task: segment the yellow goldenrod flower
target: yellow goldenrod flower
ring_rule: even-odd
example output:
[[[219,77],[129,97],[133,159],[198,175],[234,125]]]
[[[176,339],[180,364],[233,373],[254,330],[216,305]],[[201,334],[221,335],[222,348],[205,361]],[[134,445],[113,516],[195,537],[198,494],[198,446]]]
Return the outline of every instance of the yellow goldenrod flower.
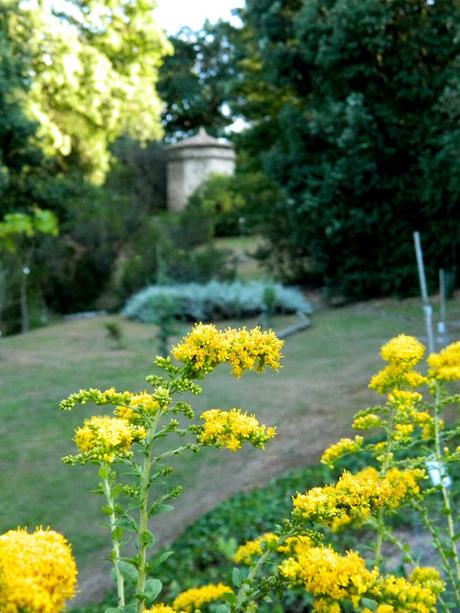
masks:
[[[245,413],[235,408],[228,411],[213,409],[203,412],[200,417],[204,420],[204,424],[198,438],[201,443],[227,449],[231,451],[236,451],[241,448],[243,442],[250,442],[254,447],[264,448],[265,443],[275,436],[276,432],[275,428],[269,428],[260,424],[255,416]]]
[[[300,554],[307,549],[311,548],[313,545],[313,541],[309,536],[305,535],[297,535],[299,536],[291,537],[287,538],[284,545],[279,546],[277,549],[278,552],[282,553],[299,555]]]
[[[402,366],[409,369],[416,365],[423,357],[425,350],[425,346],[414,337],[402,334],[396,337],[395,337],[382,346],[380,352],[381,358],[390,364],[397,366]]]
[[[392,436],[393,440],[400,442],[410,442],[412,433],[414,432],[414,426],[411,424],[403,424],[397,423],[394,427],[394,432]]]
[[[234,592],[231,588],[221,583],[217,584],[211,584],[201,587],[188,589],[177,596],[173,603],[174,610],[182,609],[186,612],[192,612],[199,608],[203,605],[220,599],[225,594]]]
[[[383,360],[388,362],[388,366],[372,377],[370,382],[369,387],[379,393],[383,393],[393,390],[407,387],[414,388],[421,386],[427,382],[427,378],[412,369],[423,357],[425,350],[424,346],[416,338],[405,335],[400,335],[392,339],[382,346],[380,353]]]
[[[253,540],[248,541],[239,547],[232,559],[238,564],[250,564],[254,555],[260,556],[262,553],[262,545],[276,542],[278,540],[278,536],[273,533],[266,533]]]
[[[436,594],[442,593],[445,589],[445,584],[441,578],[439,571],[435,568],[431,567],[416,567],[412,572],[409,578],[410,582],[416,584],[426,587]]]
[[[287,579],[290,583],[303,585],[314,598],[336,601],[350,599],[354,607],[358,608],[362,596],[367,593],[377,577],[377,571],[370,571],[366,569],[365,562],[356,552],[350,551],[343,555],[339,555],[330,547],[312,547],[302,552],[298,556],[289,558],[281,563],[279,567],[280,574]]]
[[[362,448],[364,440],[362,436],[357,436],[353,439],[347,438],[343,438],[325,450],[321,458],[321,463],[322,463],[332,468],[337,460],[348,454],[355,453]]]
[[[313,611],[316,613],[341,613],[341,608],[339,604],[335,602],[331,601],[327,599],[319,599],[314,601],[313,606]]]
[[[81,453],[76,458],[80,461],[89,461],[94,460],[108,463],[112,463],[117,457],[126,457],[130,455],[133,442],[142,440],[146,435],[145,431],[143,427],[133,425],[124,419],[105,416],[94,416],[85,420],[84,425],[76,430],[75,435],[75,442]]]
[[[50,530],[37,529],[34,533],[30,534],[24,530],[19,529],[10,531],[0,536],[0,610],[5,613],[57,613],[63,610],[66,601],[74,596],[76,584],[77,570],[70,546],[62,535]]]
[[[131,395],[129,402],[125,405],[120,405],[116,407],[115,412],[116,416],[129,421],[135,420],[138,416],[140,411],[153,415],[161,409],[160,404],[154,396],[145,391],[140,393]]]
[[[368,413],[365,415],[358,415],[354,420],[352,424],[352,428],[359,430],[367,430],[371,429],[376,428],[382,425],[382,421],[381,417],[373,413]]]
[[[351,522],[362,523],[382,507],[396,509],[403,504],[407,498],[417,496],[420,491],[417,481],[425,477],[424,471],[418,469],[408,470],[391,469],[385,477],[381,477],[373,467],[369,467],[354,475],[345,471],[336,484],[313,488],[304,494],[297,494],[293,500],[293,513],[307,521],[318,521],[336,530]]]
[[[369,388],[379,393],[385,393],[396,388],[404,387],[415,388],[419,387],[427,383],[428,379],[416,371],[411,370],[407,370],[403,367],[397,366],[391,364],[372,377],[369,384]]]
[[[214,325],[197,324],[181,343],[175,346],[172,351],[173,356],[178,360],[187,364],[197,373],[211,371],[220,364],[226,362],[231,364],[233,373],[236,377],[240,377],[244,370],[255,370],[261,373],[267,366],[278,370],[281,357],[281,350],[283,343],[272,331],[264,332],[258,327],[251,330],[229,328],[223,331],[218,330]]]
[[[428,363],[430,368],[429,372],[429,376],[442,381],[451,381],[460,379],[460,340],[447,346],[440,352],[436,354],[431,354],[428,358]]]
[[[412,582],[402,577],[397,577],[389,575],[378,579],[370,591],[370,596],[387,607],[392,606],[395,613],[432,613],[436,611],[437,594],[427,585],[422,585],[416,582]],[[386,610],[391,611],[392,609],[382,609],[382,611]]]
[[[423,399],[423,395],[417,392],[402,390],[392,390],[388,395],[388,400],[389,404],[399,409],[410,409],[414,407],[420,403]]]

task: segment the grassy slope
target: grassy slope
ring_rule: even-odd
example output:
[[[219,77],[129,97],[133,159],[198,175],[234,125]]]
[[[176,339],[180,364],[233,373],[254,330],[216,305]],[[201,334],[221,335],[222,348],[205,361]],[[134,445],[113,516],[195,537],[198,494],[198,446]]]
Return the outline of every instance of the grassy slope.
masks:
[[[3,340],[0,346],[0,441],[0,531],[17,526],[50,525],[66,534],[73,543],[84,577],[96,573],[101,564],[104,535],[98,527],[100,499],[89,494],[95,483],[92,467],[68,467],[60,464],[59,458],[72,450],[72,431],[92,409],[62,415],[56,408],[60,399],[80,387],[116,385],[120,389],[141,389],[154,351],[152,327],[122,321],[126,342],[125,350],[111,351],[101,319],[59,324],[24,335]],[[236,383],[223,368],[212,375],[205,386],[205,395],[199,399],[199,406],[243,406],[255,411],[264,422],[277,425],[280,434],[265,453],[249,450],[236,454],[211,450],[178,465],[180,478],[185,482],[186,490],[174,514],[164,516],[158,528],[163,540],[170,539],[195,517],[238,490],[247,489],[290,467],[316,461],[325,445],[346,432],[352,413],[373,398],[366,389],[368,378],[379,366],[377,351],[383,340],[402,331],[424,334],[418,301],[384,301],[356,305],[317,314],[312,329],[289,340],[285,348],[284,368],[281,373],[260,376],[249,374]],[[460,302],[450,304],[452,318],[459,319]]]

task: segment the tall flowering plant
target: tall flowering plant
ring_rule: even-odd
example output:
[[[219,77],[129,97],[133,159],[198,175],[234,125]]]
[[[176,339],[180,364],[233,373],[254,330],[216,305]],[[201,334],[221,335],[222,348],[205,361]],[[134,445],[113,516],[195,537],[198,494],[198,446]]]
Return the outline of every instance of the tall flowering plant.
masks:
[[[459,428],[455,423],[447,426],[442,416],[446,408],[460,403],[460,394],[449,392],[448,383],[460,379],[460,341],[429,357],[425,374],[416,369],[424,355],[425,347],[414,337],[401,335],[384,344],[380,354],[386,366],[370,380],[369,387],[385,398],[382,403],[357,413],[352,426],[363,434],[340,440],[323,453],[322,462],[332,468],[345,456],[367,452],[372,458],[369,466],[355,474],[344,471],[336,483],[294,495],[292,514],[276,532],[264,534],[257,539],[241,545],[235,555],[235,562],[249,566],[248,570],[234,569],[234,581],[239,591],[228,598],[227,611],[255,611],[258,600],[294,587],[303,587],[312,599],[313,611],[335,613],[350,611],[389,613],[449,611],[460,610],[460,573],[457,543],[458,516],[452,501],[450,467],[460,459]],[[418,566],[408,544],[400,541],[391,526],[395,510],[409,508],[416,511],[430,534],[440,562],[440,569]],[[329,543],[331,533],[366,525],[375,535],[371,555],[366,559],[354,551],[339,553]],[[383,553],[385,542],[398,547],[411,569],[406,577],[386,573]],[[432,514],[429,500],[440,498],[442,513]],[[377,431],[381,435],[375,443]]]
[[[135,393],[127,391],[88,389],[77,392],[61,402],[61,410],[68,411],[80,404],[93,403],[111,408],[111,414],[90,417],[75,432],[76,454],[64,457],[64,462],[74,465],[91,463],[97,466],[100,479],[99,491],[105,498],[104,512],[108,519],[107,527],[112,541],[111,557],[117,588],[117,606],[108,609],[107,613],[123,612],[132,613],[192,610],[192,603],[204,605],[234,591],[223,584],[206,586],[177,596],[173,609],[163,604],[154,604],[163,587],[154,577],[155,570],[171,552],[151,558],[149,554],[155,542],[152,523],[154,516],[171,509],[171,503],[181,492],[181,487],[163,485],[173,470],[169,462],[171,458],[189,452],[197,452],[205,445],[237,451],[246,443],[263,449],[266,442],[275,436],[275,429],[260,424],[256,417],[238,408],[227,410],[212,408],[202,413],[197,423],[192,405],[181,398],[184,393],[200,394],[202,390],[198,382],[213,372],[219,364],[229,363],[234,376],[239,378],[246,369],[261,372],[268,368],[279,369],[282,343],[272,332],[262,332],[259,328],[218,330],[215,326],[199,324],[171,351],[176,363],[169,357],[157,357],[155,364],[161,373],[148,376],[146,380],[151,388]],[[136,548],[135,555],[128,555],[125,546],[134,538]]]

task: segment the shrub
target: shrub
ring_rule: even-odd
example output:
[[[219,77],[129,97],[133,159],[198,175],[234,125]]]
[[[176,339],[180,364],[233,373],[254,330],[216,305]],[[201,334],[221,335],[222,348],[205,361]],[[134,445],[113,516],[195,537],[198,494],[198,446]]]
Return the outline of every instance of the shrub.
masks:
[[[165,295],[171,296],[175,304],[175,316],[180,319],[196,321],[208,321],[231,318],[246,317],[257,315],[265,311],[264,293],[268,287],[272,287],[274,292],[274,311],[282,313],[290,313],[300,311],[307,314],[311,313],[311,308],[298,289],[284,287],[279,284],[272,284],[256,281],[245,283],[240,282],[226,283],[212,281],[203,285],[195,283],[165,286],[151,286],[134,295],[128,302],[121,313],[126,317],[146,323],[151,323],[155,321],[155,314],[159,304]]]

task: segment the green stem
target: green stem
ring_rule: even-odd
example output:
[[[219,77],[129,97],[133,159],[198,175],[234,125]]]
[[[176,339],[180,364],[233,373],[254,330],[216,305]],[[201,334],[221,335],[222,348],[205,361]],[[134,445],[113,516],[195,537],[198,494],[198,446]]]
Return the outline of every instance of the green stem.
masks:
[[[149,492],[151,481],[152,456],[151,455],[155,432],[160,418],[159,412],[152,424],[148,434],[144,460],[142,470],[140,488],[140,504],[138,534],[138,578],[136,588],[136,592],[140,594],[144,593],[147,576],[147,560],[148,540],[146,536],[148,530],[149,518]],[[140,595],[137,604],[137,613],[144,613],[145,609],[145,599]]]
[[[430,533],[437,551],[442,561],[445,572],[454,590],[455,598],[460,609],[460,597],[456,585],[456,580],[449,561],[445,553],[443,543],[440,538],[438,531],[432,522],[425,507],[422,504],[414,506],[419,512],[425,526]]]
[[[257,562],[252,568],[248,575],[240,587],[237,595],[237,599],[234,608],[235,612],[244,611],[244,607],[248,597],[254,597],[257,591],[250,592],[250,586],[268,557],[272,555],[274,551],[268,549],[262,553]],[[279,547],[285,543],[288,538],[292,536],[294,532],[290,531],[278,540],[277,547]]]
[[[114,502],[109,477],[103,477],[102,482],[104,492],[108,506],[111,512],[109,518],[112,543],[112,560],[115,571],[117,587],[118,605],[120,607],[125,607],[124,579],[119,567],[120,555],[120,543],[118,539],[115,510],[114,509]]]
[[[458,600],[460,597],[457,586],[460,581],[460,563],[455,538],[455,528],[450,497],[443,471],[445,464],[445,459],[442,447],[442,437],[440,423],[440,419],[441,401],[440,403],[441,389],[438,383],[436,385],[434,423],[435,421],[435,451],[436,459],[440,474],[440,484],[444,505],[444,510],[447,520],[447,529],[448,539],[452,555],[452,559],[454,563],[457,582],[452,583]]]
[[[383,508],[380,508],[377,514],[377,520],[376,527],[377,531],[374,556],[375,556],[374,565],[377,569],[381,569],[383,562],[382,550],[384,539],[384,535],[386,534],[385,521],[385,512]],[[386,430],[387,441],[385,458],[380,471],[380,476],[385,476],[391,463],[392,455],[392,434],[394,422],[394,409],[392,409],[388,426]]]
[[[457,580],[460,581],[460,564],[455,539],[455,528],[453,519],[452,508],[448,489],[445,483],[444,475],[441,474],[441,489],[445,507],[445,511],[447,518],[449,539],[455,564]],[[445,464],[445,460],[442,448],[442,441],[440,425],[440,387],[437,383],[435,406],[435,441],[436,457],[440,472]]]

